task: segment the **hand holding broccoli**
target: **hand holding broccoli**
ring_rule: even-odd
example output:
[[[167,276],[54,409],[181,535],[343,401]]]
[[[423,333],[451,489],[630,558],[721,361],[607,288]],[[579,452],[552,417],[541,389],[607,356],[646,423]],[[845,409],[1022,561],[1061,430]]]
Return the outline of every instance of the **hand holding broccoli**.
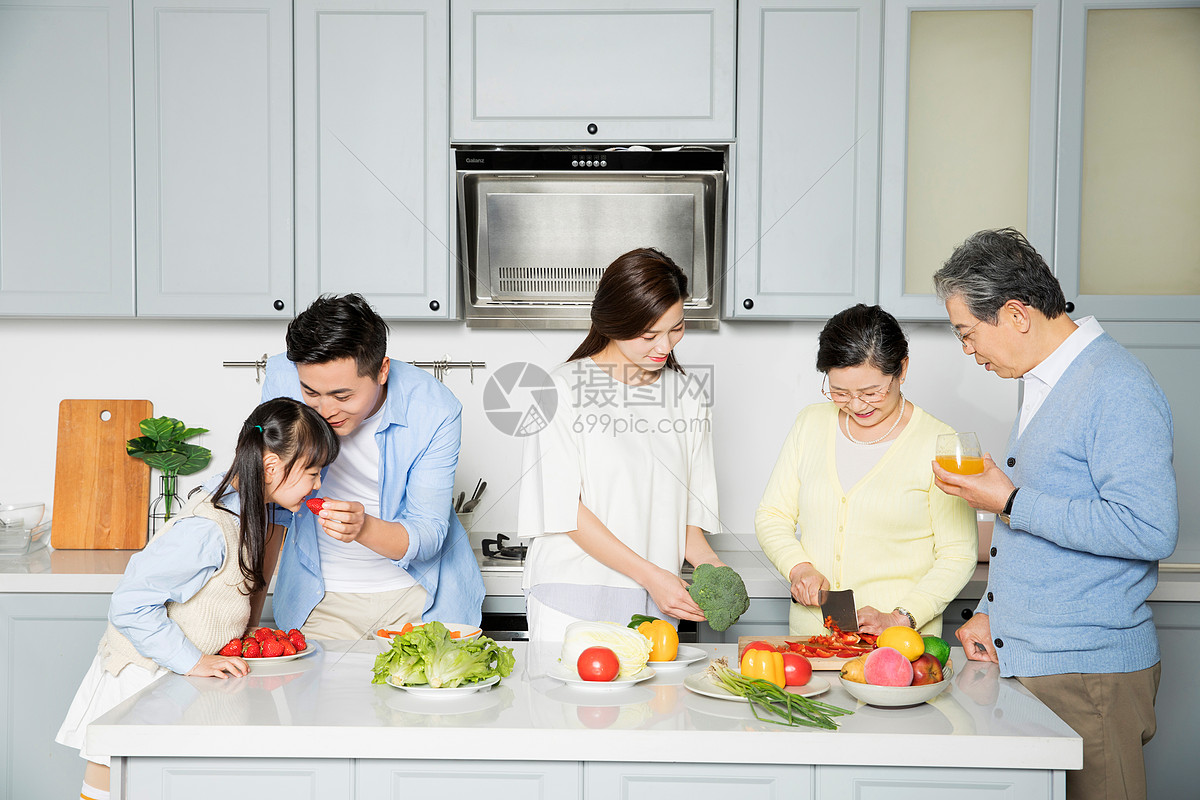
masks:
[[[703,612],[710,626],[717,631],[724,631],[736,622],[749,608],[750,602],[744,582],[738,573],[728,566],[718,567],[705,563],[697,566],[693,574],[693,582],[687,590]]]

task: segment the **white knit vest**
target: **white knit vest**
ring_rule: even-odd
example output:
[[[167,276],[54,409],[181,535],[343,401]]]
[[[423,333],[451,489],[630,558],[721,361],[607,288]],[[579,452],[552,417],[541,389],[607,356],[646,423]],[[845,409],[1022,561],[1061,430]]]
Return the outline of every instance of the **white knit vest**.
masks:
[[[220,527],[225,541],[225,558],[217,570],[193,597],[182,603],[166,601],[167,616],[178,625],[190,641],[204,654],[214,654],[234,637],[241,637],[246,630],[250,614],[250,597],[243,593],[248,585],[240,570],[238,557],[240,536],[240,525],[238,515],[213,505],[211,496],[202,495],[187,505],[172,523],[189,516],[198,516],[212,521]],[[98,648],[107,672],[116,675],[127,665],[133,663],[152,671],[159,667],[156,663],[138,652],[134,645],[110,622]],[[159,535],[166,534],[169,529],[165,528]]]

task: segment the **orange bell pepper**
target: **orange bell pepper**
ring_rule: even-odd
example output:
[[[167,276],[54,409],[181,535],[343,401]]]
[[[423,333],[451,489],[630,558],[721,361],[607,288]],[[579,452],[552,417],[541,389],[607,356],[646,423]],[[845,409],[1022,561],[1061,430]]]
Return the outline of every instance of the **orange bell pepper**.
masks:
[[[771,651],[756,649],[748,649],[743,654],[740,665],[740,672],[744,677],[762,679],[781,687],[785,687],[785,671],[782,653],[775,651]]]
[[[675,627],[665,620],[657,619],[638,624],[636,630],[651,641],[652,648],[649,658],[649,662],[662,662],[673,661],[677,656],[679,644],[679,637]]]

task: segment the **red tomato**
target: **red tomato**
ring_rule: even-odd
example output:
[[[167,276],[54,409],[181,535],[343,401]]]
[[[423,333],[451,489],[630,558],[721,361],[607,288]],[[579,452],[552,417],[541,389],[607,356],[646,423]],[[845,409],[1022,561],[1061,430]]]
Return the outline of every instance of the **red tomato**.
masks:
[[[785,679],[785,686],[802,686],[808,683],[812,675],[812,668],[810,662],[802,655],[792,652],[784,652],[783,656]]]
[[[749,643],[743,650],[743,654],[747,651],[756,649],[774,652],[778,652],[780,649],[763,641],[757,640]]]
[[[577,663],[577,670],[582,680],[605,682],[611,681],[618,675],[620,666],[619,660],[614,651],[606,647],[594,646],[586,649],[581,653]]]

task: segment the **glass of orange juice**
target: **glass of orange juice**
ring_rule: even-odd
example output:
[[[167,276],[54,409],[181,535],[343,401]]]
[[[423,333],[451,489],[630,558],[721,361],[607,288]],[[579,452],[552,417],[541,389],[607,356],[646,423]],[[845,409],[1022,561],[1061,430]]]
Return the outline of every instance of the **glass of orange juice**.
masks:
[[[972,432],[951,434],[942,434],[937,437],[935,459],[939,466],[950,472],[963,475],[981,474],[984,470],[984,465],[981,448],[976,434]]]

